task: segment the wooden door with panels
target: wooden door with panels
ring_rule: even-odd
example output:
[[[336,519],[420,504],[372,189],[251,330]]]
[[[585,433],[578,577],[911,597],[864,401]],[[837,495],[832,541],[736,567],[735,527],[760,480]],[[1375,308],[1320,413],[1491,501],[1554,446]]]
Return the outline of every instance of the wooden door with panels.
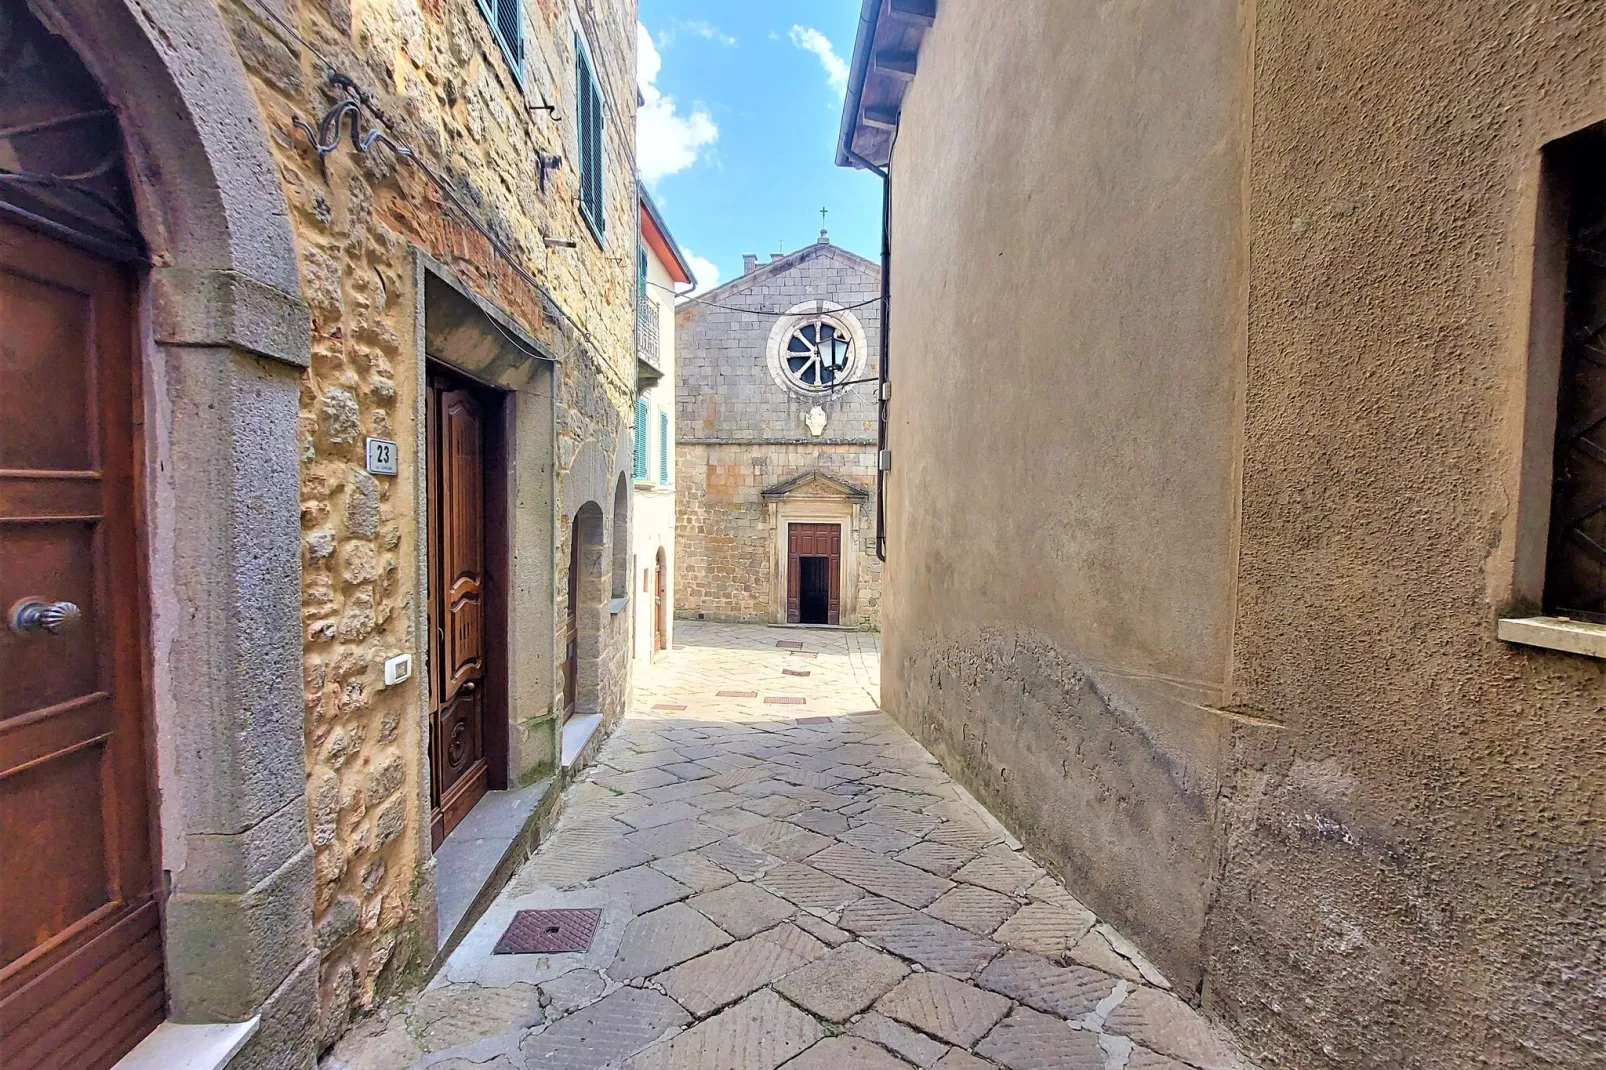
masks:
[[[794,624],[807,623],[838,625],[840,621],[841,579],[841,525],[832,523],[790,523],[788,527],[787,621]]]
[[[0,878],[0,1066],[10,1070],[105,1070],[165,1017],[165,984],[152,843],[144,626],[146,595],[137,506],[139,449],[131,281],[122,267],[0,220],[0,613]]]
[[[497,398],[489,391],[431,363],[429,370],[426,409],[430,652],[429,661],[430,713],[431,841],[436,849],[488,790],[505,786],[505,770],[500,769],[505,668],[505,621],[497,590],[502,511],[498,506],[502,473]]]

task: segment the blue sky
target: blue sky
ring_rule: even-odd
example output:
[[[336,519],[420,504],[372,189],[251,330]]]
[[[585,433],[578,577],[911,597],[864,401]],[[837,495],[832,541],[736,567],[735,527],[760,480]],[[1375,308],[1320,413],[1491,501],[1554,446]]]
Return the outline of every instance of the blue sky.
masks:
[[[847,72],[860,6],[859,0],[640,0],[640,18],[651,46],[641,43],[639,72],[645,104],[638,121],[639,166],[674,235],[693,262],[705,290],[711,264],[722,283],[741,274],[741,254],[791,251],[817,238],[824,206],[832,241],[871,259],[880,257],[880,184],[871,174],[835,167],[834,154]]]

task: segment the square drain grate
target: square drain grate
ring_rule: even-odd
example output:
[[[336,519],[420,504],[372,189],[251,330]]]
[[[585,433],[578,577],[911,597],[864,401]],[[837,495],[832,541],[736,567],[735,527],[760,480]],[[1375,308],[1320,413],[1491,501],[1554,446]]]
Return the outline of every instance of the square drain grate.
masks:
[[[589,949],[600,920],[601,909],[557,909],[519,911],[494,948],[495,955],[583,952]]]

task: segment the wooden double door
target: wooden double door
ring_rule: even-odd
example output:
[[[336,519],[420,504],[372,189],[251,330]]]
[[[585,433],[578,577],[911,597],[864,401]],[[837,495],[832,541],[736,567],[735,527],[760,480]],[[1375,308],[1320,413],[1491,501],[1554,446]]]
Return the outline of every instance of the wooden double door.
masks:
[[[432,846],[437,847],[489,789],[505,787],[505,727],[506,635],[501,583],[505,524],[499,395],[431,363],[426,408],[430,652],[429,669]]]
[[[840,624],[842,525],[831,523],[793,523],[788,526],[787,617],[789,623]]]
[[[130,279],[118,266],[0,220],[0,614],[0,854],[0,1066],[8,1070],[105,1070],[165,1017],[165,984],[151,835],[144,628],[145,592],[136,505],[138,451]]]

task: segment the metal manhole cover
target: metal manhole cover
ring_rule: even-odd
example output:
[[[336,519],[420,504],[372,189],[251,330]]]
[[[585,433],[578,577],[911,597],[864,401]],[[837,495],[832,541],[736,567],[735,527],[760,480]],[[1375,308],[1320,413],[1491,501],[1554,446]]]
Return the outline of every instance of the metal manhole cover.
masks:
[[[826,724],[831,723],[832,718],[828,716],[811,716],[807,717],[800,717],[796,719],[796,724]]]
[[[529,954],[583,952],[589,950],[600,919],[601,909],[519,910],[494,948],[494,954]]]

